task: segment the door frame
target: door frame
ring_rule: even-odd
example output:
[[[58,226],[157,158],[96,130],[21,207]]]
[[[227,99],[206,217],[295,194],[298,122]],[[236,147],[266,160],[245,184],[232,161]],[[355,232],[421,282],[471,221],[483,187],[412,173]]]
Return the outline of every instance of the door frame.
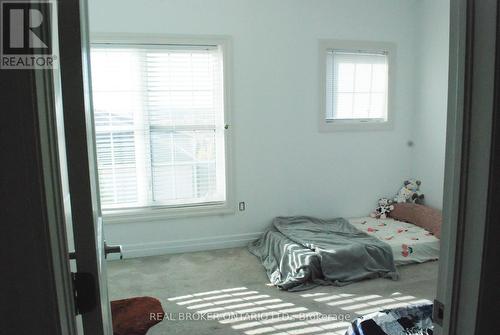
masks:
[[[112,335],[111,313],[108,295],[102,221],[98,186],[97,163],[90,80],[90,52],[88,24],[88,9],[86,0],[58,0],[59,17],[58,24],[59,41],[62,46],[59,50],[59,57],[61,77],[61,87],[64,116],[66,155],[69,187],[73,226],[73,233],[77,268],[79,273],[92,275],[94,282],[94,306],[81,313],[84,333],[95,335]]]
[[[79,234],[73,234],[74,240],[77,272],[93,274],[103,272],[104,268],[91,259],[99,259],[98,246],[94,235],[102,233],[97,227],[90,223],[99,221],[100,209],[97,186],[91,181],[97,172],[95,156],[90,154],[95,148],[93,142],[92,126],[91,100],[85,99],[85,94],[90,86],[88,78],[89,64],[88,54],[82,53],[88,45],[88,17],[86,0],[54,0],[53,17],[54,26],[51,31],[42,32],[52,37],[53,46],[59,61],[57,69],[34,71],[33,82],[33,97],[37,102],[43,170],[38,172],[45,182],[46,207],[49,216],[50,250],[54,275],[53,281],[56,288],[61,335],[73,335],[82,334],[105,335],[112,334],[110,308],[105,287],[106,299],[100,299],[102,292],[99,283],[95,283],[97,304],[92,309],[81,314],[83,326],[77,322],[73,282],[69,260],[67,225],[79,224]],[[86,244],[93,236],[94,240],[92,247]],[[64,43],[64,48],[60,48],[60,42]]]
[[[61,84],[60,72],[57,68],[53,70],[33,70],[33,84],[32,99],[36,101],[36,111],[38,118],[39,143],[42,169],[39,173],[43,181],[46,211],[48,222],[48,229],[54,286],[58,305],[58,317],[61,334],[78,335],[75,304],[67,235],[67,225],[71,223],[71,210],[69,206],[69,199],[64,196],[68,193],[65,177],[67,166],[65,158],[66,150],[64,143],[65,134],[63,113],[61,101],[61,97],[57,95]],[[51,26],[45,26],[41,33],[46,36],[50,36],[54,50],[59,50],[59,42],[56,23]],[[53,6],[52,17],[53,22],[58,22],[59,18],[57,6]],[[44,309],[40,305],[40,310]]]
[[[448,109],[444,195],[443,204],[443,226],[437,297],[444,305],[444,317],[442,327],[437,327],[436,334],[475,334],[478,321],[479,297],[482,284],[483,251],[485,246],[488,208],[493,194],[489,194],[490,173],[492,169],[491,153],[495,102],[495,77],[498,3],[494,0],[452,0],[450,10],[450,47]]]
[[[71,220],[71,212],[68,212],[68,207],[65,203],[63,182],[61,178],[61,169],[65,169],[65,163],[59,159],[64,155],[64,148],[59,147],[59,140],[64,141],[64,131],[62,121],[59,117],[61,113],[56,113],[57,105],[54,96],[54,84],[58,82],[52,75],[52,71],[35,71],[34,80],[35,91],[34,96],[37,102],[37,112],[39,121],[40,149],[42,165],[41,177],[45,186],[45,192],[46,210],[48,218],[48,225],[49,241],[51,246],[50,253],[54,275],[53,279],[57,298],[61,334],[76,335],[77,331],[75,316],[75,305],[69,258],[69,254],[66,228],[67,220]],[[59,76],[55,72],[53,76]]]

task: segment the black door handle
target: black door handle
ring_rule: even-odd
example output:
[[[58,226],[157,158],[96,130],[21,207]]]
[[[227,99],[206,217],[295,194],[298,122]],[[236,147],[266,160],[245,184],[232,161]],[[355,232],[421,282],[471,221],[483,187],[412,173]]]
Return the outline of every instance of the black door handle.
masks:
[[[104,254],[106,259],[108,254],[119,253],[120,255],[120,259],[123,259],[122,245],[108,245],[105,240],[104,243]]]

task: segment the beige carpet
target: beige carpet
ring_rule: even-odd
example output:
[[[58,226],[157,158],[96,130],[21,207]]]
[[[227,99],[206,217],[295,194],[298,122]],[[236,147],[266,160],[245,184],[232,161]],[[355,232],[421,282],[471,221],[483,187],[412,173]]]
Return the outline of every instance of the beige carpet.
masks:
[[[109,262],[108,271],[110,299],[121,299],[133,296],[154,296],[160,300],[166,313],[166,320],[151,328],[147,335],[188,334],[242,334],[246,335],[323,334],[343,334],[349,321],[363,314],[384,308],[420,301],[424,299],[432,300],[435,296],[438,262],[400,267],[400,281],[381,279],[368,280],[343,287],[319,287],[308,291],[291,293],[282,291],[268,285],[268,280],[260,263],[244,248],[220,250],[113,261]]]

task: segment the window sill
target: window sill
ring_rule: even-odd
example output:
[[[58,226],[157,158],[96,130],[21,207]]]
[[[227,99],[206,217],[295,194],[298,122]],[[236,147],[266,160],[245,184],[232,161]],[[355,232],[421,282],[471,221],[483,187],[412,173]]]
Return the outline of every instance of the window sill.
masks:
[[[130,223],[147,222],[168,220],[170,219],[217,215],[228,215],[233,214],[237,211],[228,203],[223,203],[219,204],[214,204],[193,206],[177,207],[150,207],[129,209],[109,210],[103,212],[103,221],[105,224],[126,223]]]
[[[391,120],[386,121],[382,122],[370,121],[328,121],[322,120],[319,126],[319,131],[322,132],[348,131],[360,131],[383,130],[393,130],[393,125]]]

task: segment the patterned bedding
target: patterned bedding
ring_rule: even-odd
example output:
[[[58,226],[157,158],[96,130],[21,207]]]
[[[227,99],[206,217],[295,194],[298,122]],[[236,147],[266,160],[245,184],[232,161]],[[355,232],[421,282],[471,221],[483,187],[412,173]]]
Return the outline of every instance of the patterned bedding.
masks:
[[[419,305],[414,305],[381,311],[366,315],[355,320],[344,335],[433,335],[432,304],[430,301]]]
[[[412,224],[388,218],[386,219],[379,219],[368,217],[361,218],[352,218],[348,221],[358,229],[376,237],[390,245],[394,255],[394,260],[396,265],[400,265],[414,263],[422,263],[428,261],[439,259],[439,239],[429,232],[424,229]]]

